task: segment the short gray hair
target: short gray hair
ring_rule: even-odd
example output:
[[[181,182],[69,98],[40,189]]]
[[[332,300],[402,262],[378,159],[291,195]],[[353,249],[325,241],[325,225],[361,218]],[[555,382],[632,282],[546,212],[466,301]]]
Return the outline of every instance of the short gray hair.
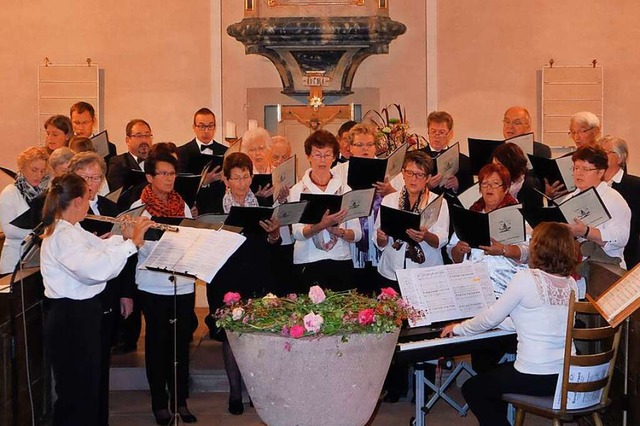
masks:
[[[58,166],[65,163],[69,162],[75,154],[70,148],[66,147],[61,147],[54,150],[51,154],[49,158],[49,164],[52,169],[54,169]]]
[[[611,151],[617,155],[619,159],[619,163],[622,167],[626,165],[628,156],[628,147],[627,143],[623,138],[609,135],[606,135],[597,142],[601,146],[607,143],[611,143]]]
[[[248,144],[256,140],[260,140],[264,142],[267,148],[271,148],[272,142],[271,137],[269,133],[266,129],[259,127],[252,129],[248,130],[243,134],[242,139],[241,151],[246,153],[248,150]]]
[[[586,125],[591,128],[596,128],[594,127],[600,128],[600,121],[598,117],[594,113],[586,111],[582,111],[574,114],[571,118],[570,125],[574,123],[577,124],[582,124]]]
[[[104,159],[94,152],[90,151],[86,151],[75,154],[71,161],[69,165],[68,172],[71,173],[75,173],[79,169],[83,168],[92,164],[98,164],[104,176],[106,173],[106,165]]]

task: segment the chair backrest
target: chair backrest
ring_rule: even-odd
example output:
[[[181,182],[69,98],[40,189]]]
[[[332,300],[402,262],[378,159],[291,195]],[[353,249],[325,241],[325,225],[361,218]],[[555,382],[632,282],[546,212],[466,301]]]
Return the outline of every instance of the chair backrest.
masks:
[[[593,405],[606,403],[620,340],[621,327],[613,328],[609,326],[590,302],[575,302],[575,296],[572,291],[569,304],[565,350],[565,354],[562,379],[561,410],[566,411],[569,392],[594,392],[602,389],[602,393],[599,399]],[[590,378],[583,375],[578,382],[570,381],[570,371],[572,366],[577,368],[603,365],[607,364],[605,377]],[[587,353],[572,354],[572,349],[576,341],[586,342]],[[581,319],[586,319],[586,327],[576,327],[576,314],[581,314]]]

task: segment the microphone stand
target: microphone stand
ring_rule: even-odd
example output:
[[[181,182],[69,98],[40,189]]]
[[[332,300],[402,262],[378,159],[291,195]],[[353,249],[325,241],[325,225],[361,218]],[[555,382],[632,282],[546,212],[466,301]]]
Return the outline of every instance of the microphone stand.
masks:
[[[178,378],[177,367],[178,367],[177,352],[177,281],[176,271],[172,271],[169,279],[173,284],[173,318],[169,321],[173,326],[173,368],[174,384],[173,395],[174,403],[173,420],[172,424],[175,426],[179,425],[178,401],[177,392],[178,386],[177,382]]]

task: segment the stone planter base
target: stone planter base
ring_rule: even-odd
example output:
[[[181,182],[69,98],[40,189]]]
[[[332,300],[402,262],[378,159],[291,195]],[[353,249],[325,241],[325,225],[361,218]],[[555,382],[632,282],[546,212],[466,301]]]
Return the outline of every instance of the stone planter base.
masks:
[[[227,331],[229,342],[258,415],[268,426],[308,425],[329,426],[356,426],[366,424],[375,409],[394,351],[399,331],[380,335],[372,334],[349,334],[347,342],[342,342],[342,336],[326,336],[319,338],[294,339],[266,333],[252,333],[240,334]]]

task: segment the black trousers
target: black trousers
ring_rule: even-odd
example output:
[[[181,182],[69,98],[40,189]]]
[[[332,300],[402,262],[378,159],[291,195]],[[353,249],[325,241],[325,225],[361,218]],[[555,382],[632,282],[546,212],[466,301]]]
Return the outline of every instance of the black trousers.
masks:
[[[53,426],[82,426],[98,424],[99,389],[101,355],[100,357],[102,306],[98,296],[87,300],[57,299],[49,299],[49,311],[45,320],[45,346],[49,356],[55,381],[55,389],[58,398],[54,405]]]
[[[297,286],[296,292],[303,293],[307,293],[311,286],[318,285],[324,289],[330,289],[336,291],[341,291],[355,288],[356,286],[353,280],[353,274],[354,268],[351,260],[337,261],[339,260],[323,260],[314,262],[295,265],[297,267],[299,279]]]
[[[107,426],[109,423],[109,375],[111,356],[111,348],[115,339],[116,329],[119,313],[112,310],[108,311],[104,311],[104,306],[103,311],[100,338],[100,368],[99,391],[99,426]]]
[[[174,396],[174,331],[172,321],[174,317],[174,296],[157,295],[141,291],[140,298],[146,326],[145,341],[145,355],[146,373],[152,397],[152,409],[155,411],[168,408],[169,400],[173,406]],[[192,326],[192,318],[195,302],[195,293],[176,296],[176,334],[177,380],[177,401],[178,407],[186,406],[188,395],[189,367],[189,343]]]
[[[507,405],[501,398],[504,393],[516,393],[539,396],[554,395],[558,374],[544,375],[537,375],[520,373],[514,367],[514,363],[504,363],[491,371],[479,374],[467,380],[462,387],[462,393],[471,410],[477,418],[480,426],[505,426],[509,425],[507,418]]]
[[[120,344],[128,348],[135,348],[139,338],[141,330],[141,316],[140,291],[136,288],[133,294],[133,302],[134,300],[133,310],[130,316],[126,319],[119,316],[118,324],[119,344]]]

